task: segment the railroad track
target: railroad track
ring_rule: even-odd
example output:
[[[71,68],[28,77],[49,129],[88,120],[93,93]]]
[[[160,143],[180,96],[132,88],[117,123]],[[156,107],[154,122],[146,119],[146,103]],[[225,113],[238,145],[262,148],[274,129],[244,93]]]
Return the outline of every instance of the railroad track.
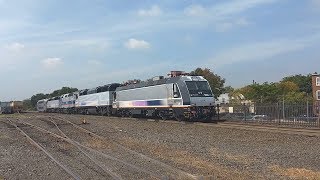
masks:
[[[93,155],[87,152],[80,146],[74,141],[73,141],[67,137],[61,136],[52,132],[35,125],[28,123],[24,122],[14,123],[11,119],[7,119],[9,123],[15,127],[19,131],[34,145],[42,151],[60,167],[68,173],[72,178],[77,179],[86,179],[90,177],[80,175],[81,173],[77,172],[75,172],[82,168],[77,168],[75,167],[71,168],[67,165],[62,162],[62,160],[59,161],[55,156],[47,150],[46,149],[41,143],[39,143],[33,138],[21,128],[19,127],[23,126],[23,128],[30,127],[37,130],[37,131],[51,136],[55,138],[59,139],[72,145],[88,159],[94,164],[96,165],[95,171],[99,171],[93,177],[97,178],[110,179],[123,179],[121,176],[111,171],[109,167],[104,164],[105,165],[102,165],[95,159]],[[81,159],[78,163],[82,163],[87,162],[82,159]],[[84,170],[89,172],[92,167],[91,167]],[[72,158],[73,161],[76,161],[76,158]],[[82,175],[87,173],[86,172],[82,172]],[[73,165],[76,164],[77,162],[74,162]],[[19,126],[15,124],[20,124]],[[49,142],[52,143],[52,141]],[[59,158],[62,159],[64,158]]]
[[[32,138],[24,131],[9,119],[7,117],[8,124],[13,126],[24,136],[25,136],[30,143],[35,146],[43,152],[54,162],[60,167],[68,174],[72,177],[77,180],[81,179],[79,175],[75,173],[68,167],[64,164],[58,160],[50,153],[40,144],[38,143]],[[4,122],[3,120],[2,122]]]
[[[210,126],[228,128],[234,128],[244,130],[254,130],[268,132],[272,132],[289,134],[296,135],[315,136],[320,136],[320,129],[309,129],[297,128],[293,127],[293,128],[284,127],[266,126],[254,124],[246,124],[227,122],[229,123],[220,123],[212,125],[206,124],[201,124],[199,125],[206,126]]]
[[[214,127],[229,128],[245,130],[254,130],[268,132],[273,132],[280,133],[297,135],[314,136],[320,136],[320,128],[308,128],[281,126],[270,125],[251,123],[227,122],[210,123],[196,122],[185,122],[183,121],[181,122],[173,120],[161,120],[149,119],[133,118],[129,118],[125,117],[120,119],[131,120],[136,120],[140,121],[141,120],[154,122],[155,121],[163,123],[182,124],[191,124],[199,126],[210,127]]]
[[[102,141],[114,144],[117,148],[118,151],[121,151],[126,153],[132,156],[132,155],[141,159],[145,160],[149,163],[151,163],[155,164],[159,169],[157,170],[163,169],[163,174],[167,174],[168,175],[162,176],[162,179],[168,177],[183,179],[197,179],[197,176],[193,175],[189,173],[174,167],[155,159],[133,150],[124,146],[118,142],[112,139],[107,138],[99,135],[80,126],[70,121],[63,118],[64,117],[59,116],[58,119],[70,124],[74,127],[85,133],[90,135]]]
[[[40,120],[46,122],[47,125],[51,123],[51,127],[41,128],[44,126],[37,126],[32,123],[32,124],[24,122],[24,123],[37,129],[50,134],[57,137],[62,138],[67,141],[71,143],[75,146],[80,150],[82,149],[91,153],[92,154],[96,154],[99,156],[99,160],[101,160],[101,157],[107,159],[111,160],[124,166],[130,168],[135,171],[145,173],[141,178],[149,177],[159,179],[166,179],[170,178],[179,179],[197,179],[197,177],[193,175],[169,165],[162,162],[149,157],[145,155],[130,149],[113,140],[110,142],[111,140],[104,137],[100,136],[95,133],[85,129],[78,125],[74,123],[59,116],[60,117],[43,116],[47,118],[38,118],[35,116],[27,118],[30,120],[35,119]],[[110,152],[105,152],[101,149],[88,147],[88,145],[83,145],[86,143],[75,140],[78,137],[70,137],[71,134],[68,135],[67,130],[62,131],[64,127],[67,127],[67,125],[70,125],[81,132],[83,134],[72,135],[80,137],[87,136],[86,138],[97,138],[103,142],[107,142],[114,145],[114,147],[110,148],[122,153],[126,155],[110,155]],[[145,164],[147,161],[148,165],[153,164],[154,169],[148,169],[148,167],[140,167],[133,164]],[[132,163],[122,160],[122,156],[133,158],[129,160],[136,159]],[[56,133],[52,133],[52,129],[53,125],[56,129]],[[100,164],[100,167],[107,163]],[[50,132],[47,128],[51,128]],[[61,135],[56,135],[59,133]],[[97,161],[96,164],[99,165]]]
[[[111,118],[118,118],[127,120],[132,120],[155,121],[164,123],[183,124],[192,124],[201,126],[216,127],[231,128],[246,130],[247,130],[270,131],[280,133],[311,136],[320,136],[320,128],[305,128],[293,126],[280,126],[261,124],[253,124],[255,123],[249,124],[250,123],[228,122],[209,123],[197,122],[181,122],[173,120],[166,120],[137,118],[119,117],[108,117]]]

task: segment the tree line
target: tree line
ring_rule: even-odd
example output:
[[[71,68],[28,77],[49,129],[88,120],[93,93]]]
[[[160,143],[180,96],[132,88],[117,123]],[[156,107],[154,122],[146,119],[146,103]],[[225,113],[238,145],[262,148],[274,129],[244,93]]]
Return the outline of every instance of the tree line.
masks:
[[[312,74],[305,75],[297,74],[299,75],[294,75],[282,78],[282,80],[278,82],[265,82],[261,84],[257,83],[254,83],[235,90],[230,93],[230,97],[234,97],[231,102],[235,103],[239,103],[241,101],[245,100],[249,100],[256,103],[264,103],[262,104],[271,103],[275,103],[285,101],[291,103],[304,102],[312,100]]]
[[[206,80],[207,79],[212,90],[215,98],[218,98],[221,94],[228,93],[231,99],[232,103],[239,103],[244,100],[249,100],[256,103],[275,103],[284,100],[288,102],[299,102],[304,101],[311,100],[312,96],[312,89],[311,74],[305,75],[301,75],[301,74],[285,77],[279,82],[273,82],[255,83],[236,89],[230,86],[225,86],[225,79],[212,71],[208,68],[196,68],[196,69],[187,74],[194,76],[195,75],[203,76]],[[37,102],[42,99],[46,99],[77,91],[77,88],[67,87],[63,87],[60,89],[56,90],[49,94],[40,93],[33,95],[30,99],[24,100],[25,109],[35,109]],[[128,80],[128,82],[132,82],[137,83],[142,82],[138,78],[133,80]]]

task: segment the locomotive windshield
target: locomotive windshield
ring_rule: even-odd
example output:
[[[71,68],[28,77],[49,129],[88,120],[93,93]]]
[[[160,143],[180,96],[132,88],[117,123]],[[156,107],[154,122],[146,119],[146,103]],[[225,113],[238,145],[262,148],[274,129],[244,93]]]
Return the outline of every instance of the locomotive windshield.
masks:
[[[201,97],[205,96],[212,97],[212,93],[210,89],[209,85],[207,81],[186,81],[186,84],[189,91],[191,97]]]

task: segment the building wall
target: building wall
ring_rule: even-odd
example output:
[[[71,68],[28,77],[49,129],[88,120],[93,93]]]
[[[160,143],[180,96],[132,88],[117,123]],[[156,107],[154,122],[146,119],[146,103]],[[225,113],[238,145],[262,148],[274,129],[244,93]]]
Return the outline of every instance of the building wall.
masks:
[[[313,74],[312,77],[312,92],[314,101],[314,105],[315,107],[314,112],[319,115],[320,111],[320,101],[318,95],[318,94],[320,91],[320,74]],[[317,82],[318,80],[318,84]]]

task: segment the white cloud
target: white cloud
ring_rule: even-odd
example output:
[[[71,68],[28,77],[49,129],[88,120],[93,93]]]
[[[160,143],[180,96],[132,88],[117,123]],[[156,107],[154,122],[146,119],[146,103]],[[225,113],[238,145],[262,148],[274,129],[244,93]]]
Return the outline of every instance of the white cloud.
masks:
[[[150,48],[150,44],[147,42],[143,40],[139,40],[132,38],[130,39],[124,44],[126,48],[131,49],[146,49]]]
[[[158,16],[162,14],[162,11],[159,6],[155,5],[154,5],[149,9],[142,9],[138,11],[138,14],[141,16]]]
[[[205,15],[206,11],[206,10],[203,6],[199,5],[192,5],[186,8],[185,9],[184,11],[186,15],[193,16],[198,16]]]
[[[63,62],[61,58],[48,58],[41,61],[41,62],[44,68],[53,69],[63,64]]]
[[[12,43],[5,46],[5,48],[11,51],[16,51],[14,52],[20,51],[25,48],[25,45],[24,45],[20,43],[14,42],[16,43]]]
[[[320,33],[312,36],[299,39],[278,39],[269,41],[261,42],[257,42],[238,45],[240,46],[230,48],[218,53],[212,58],[209,61],[210,64],[214,64],[216,66],[235,63],[236,62],[241,62],[257,60],[262,60],[270,58],[279,55],[301,50],[317,42],[320,38]]]

